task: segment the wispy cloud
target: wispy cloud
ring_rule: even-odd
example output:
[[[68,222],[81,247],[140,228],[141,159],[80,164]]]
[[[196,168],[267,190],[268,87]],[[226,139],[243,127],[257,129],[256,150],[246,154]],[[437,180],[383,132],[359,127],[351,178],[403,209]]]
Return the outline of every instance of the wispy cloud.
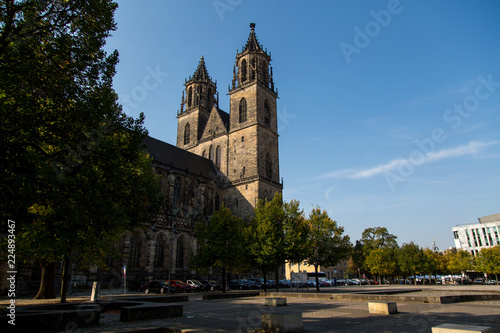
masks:
[[[399,157],[387,163],[378,165],[378,166],[362,170],[350,169],[344,169],[324,174],[322,178],[358,179],[364,179],[395,170],[400,167],[410,164],[416,165],[420,165],[445,159],[460,157],[470,155],[476,156],[484,147],[500,144],[500,141],[492,141],[488,142],[478,141],[472,141],[467,144],[459,146],[454,148],[444,149],[435,152],[433,151],[425,153],[419,150],[413,151],[410,155],[411,157],[414,152],[418,153],[419,158],[415,159]]]

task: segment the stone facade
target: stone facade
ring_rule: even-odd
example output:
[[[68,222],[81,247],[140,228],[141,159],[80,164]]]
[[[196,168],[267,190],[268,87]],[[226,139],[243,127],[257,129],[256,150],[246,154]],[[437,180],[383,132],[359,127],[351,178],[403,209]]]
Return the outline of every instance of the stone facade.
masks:
[[[163,195],[166,199],[166,211],[155,219],[147,229],[138,233],[125,235],[122,243],[116,248],[117,252],[125,254],[125,258],[119,262],[109,262],[117,279],[121,269],[125,264],[131,277],[146,279],[154,278],[161,279],[167,278],[169,273],[177,279],[188,278],[196,273],[188,268],[189,257],[196,251],[196,240],[192,232],[196,223],[208,223],[209,218],[222,202],[236,215],[244,218],[253,216],[254,209],[259,199],[271,199],[277,191],[281,194],[282,188],[279,173],[279,157],[277,125],[277,94],[270,65],[271,57],[258,42],[255,33],[255,25],[252,24],[249,37],[241,52],[237,53],[233,73],[233,79],[229,89],[230,102],[228,114],[219,107],[217,83],[209,76],[203,56],[192,76],[185,80],[181,108],[177,113],[178,128],[176,147],[152,138],[144,140],[148,151],[153,158],[156,172],[161,175]]]

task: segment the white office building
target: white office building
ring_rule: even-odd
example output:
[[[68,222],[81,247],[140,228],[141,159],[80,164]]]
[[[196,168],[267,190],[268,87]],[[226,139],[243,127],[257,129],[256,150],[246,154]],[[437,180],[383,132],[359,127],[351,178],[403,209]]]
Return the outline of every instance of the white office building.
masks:
[[[482,249],[496,246],[500,244],[500,213],[491,215],[478,218],[479,223],[475,224],[462,225],[456,226],[452,228],[456,248],[468,251],[475,256]]]

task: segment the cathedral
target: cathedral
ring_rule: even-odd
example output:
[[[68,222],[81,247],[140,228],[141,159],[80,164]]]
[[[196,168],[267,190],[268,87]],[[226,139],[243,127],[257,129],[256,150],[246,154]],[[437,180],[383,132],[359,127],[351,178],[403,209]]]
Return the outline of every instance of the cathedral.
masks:
[[[125,256],[117,262],[110,258],[108,264],[111,269],[110,273],[119,281],[124,265],[127,272],[127,280],[134,278],[145,279],[166,279],[171,272],[172,278],[185,279],[195,274],[188,268],[188,259],[196,250],[196,240],[193,234],[195,224],[208,222],[212,214],[223,202],[237,217],[253,217],[254,208],[260,199],[271,199],[276,192],[282,193],[283,184],[279,176],[279,157],[277,123],[277,91],[274,85],[270,53],[259,43],[252,22],[249,37],[241,51],[237,50],[232,80],[228,88],[230,98],[229,113],[220,108],[216,81],[210,77],[202,56],[193,75],[185,80],[180,109],[177,113],[177,139],[176,146],[148,137],[144,141],[147,151],[152,157],[155,170],[161,179],[162,193],[165,198],[165,211],[154,219],[148,227],[139,233],[128,233],[115,250]]]
[[[102,280],[104,289],[122,286],[125,277],[130,290],[139,282],[151,279],[167,280],[168,278],[185,280],[199,277],[189,266],[189,258],[197,249],[194,231],[195,223],[209,223],[212,214],[223,204],[231,210],[233,214],[242,218],[253,217],[254,209],[260,199],[272,199],[276,192],[282,193],[283,184],[279,174],[279,163],[277,105],[278,96],[274,84],[270,53],[259,43],[252,22],[248,39],[242,49],[237,51],[232,78],[228,88],[229,102],[229,113],[220,108],[217,82],[210,77],[202,56],[192,76],[185,80],[180,111],[177,111],[177,141],[175,146],[150,137],[145,138],[143,144],[152,158],[155,171],[160,177],[162,193],[165,201],[163,211],[149,221],[145,221],[145,227],[138,231],[126,233],[113,249],[118,256],[109,255],[106,259],[107,269],[100,271],[96,268],[88,270],[73,269],[71,288],[88,287],[91,280]],[[19,267],[19,294],[29,294],[36,291],[39,285],[40,271],[39,265],[26,264]],[[217,279],[217,272],[211,272],[209,277]],[[61,269],[61,265],[56,268],[56,277]]]

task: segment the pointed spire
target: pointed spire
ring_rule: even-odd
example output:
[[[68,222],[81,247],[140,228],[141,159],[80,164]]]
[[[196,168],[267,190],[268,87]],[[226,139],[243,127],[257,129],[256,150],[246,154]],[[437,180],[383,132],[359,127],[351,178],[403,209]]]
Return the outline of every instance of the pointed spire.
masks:
[[[205,81],[210,79],[209,75],[207,71],[203,55],[202,54],[200,61],[196,70],[192,78],[196,80],[201,80]]]
[[[255,32],[255,23],[250,23],[250,25],[251,31],[247,42],[245,46],[242,51],[248,50],[251,51],[262,51],[263,49],[261,45],[258,42]]]

